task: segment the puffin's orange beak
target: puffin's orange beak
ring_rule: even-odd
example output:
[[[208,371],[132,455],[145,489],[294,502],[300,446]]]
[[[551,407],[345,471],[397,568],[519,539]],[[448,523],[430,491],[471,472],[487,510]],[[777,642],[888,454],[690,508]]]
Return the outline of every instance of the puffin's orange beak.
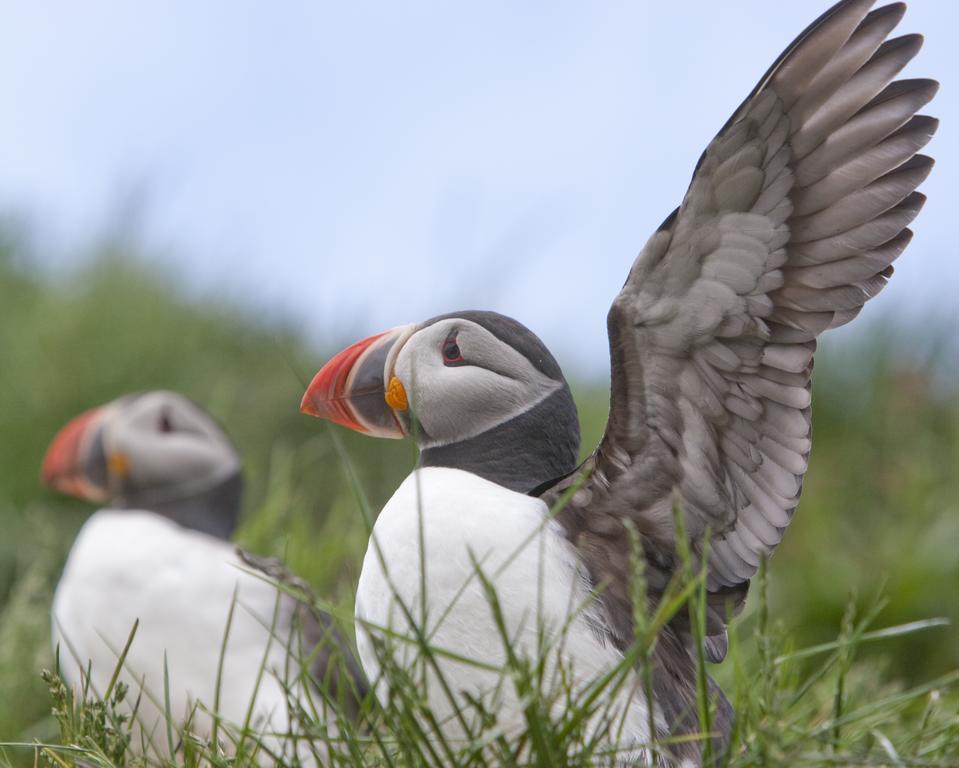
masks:
[[[315,376],[304,394],[300,407],[301,412],[377,437],[401,438],[408,434],[398,413],[407,409],[406,393],[398,379],[392,375],[393,365],[401,347],[416,329],[416,325],[406,325],[370,337],[348,347],[333,357]]]
[[[94,502],[104,502],[108,497],[108,487],[95,482],[87,472],[88,460],[94,447],[92,443],[104,416],[104,408],[96,408],[84,412],[69,421],[56,435],[48,448],[42,463],[41,480],[44,484],[63,493]]]

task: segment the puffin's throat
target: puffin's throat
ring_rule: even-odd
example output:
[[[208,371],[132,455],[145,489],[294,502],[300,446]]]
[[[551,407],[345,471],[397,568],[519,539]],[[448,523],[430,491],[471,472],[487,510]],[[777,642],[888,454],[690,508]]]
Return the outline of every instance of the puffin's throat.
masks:
[[[577,467],[580,442],[578,415],[569,389],[564,385],[529,410],[478,435],[458,442],[424,448],[420,454],[419,465],[454,468],[470,472],[514,491],[525,493],[553,479],[570,473]]]

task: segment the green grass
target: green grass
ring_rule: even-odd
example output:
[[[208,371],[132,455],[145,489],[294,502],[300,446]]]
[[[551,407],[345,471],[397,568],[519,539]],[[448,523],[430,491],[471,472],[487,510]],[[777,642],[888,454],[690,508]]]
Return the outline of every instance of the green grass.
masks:
[[[0,764],[14,764],[16,752],[26,752],[54,766],[252,766],[263,763],[293,766],[312,758],[332,766],[574,766],[619,765],[622,756],[608,741],[618,731],[619,713],[607,704],[632,678],[633,664],[646,658],[661,628],[679,611],[689,608],[699,634],[704,631],[705,570],[695,571],[688,563],[651,616],[638,616],[636,640],[617,667],[581,688],[567,682],[573,675],[551,655],[563,642],[563,633],[545,633],[537,654],[529,658],[514,650],[489,575],[477,566],[477,577],[483,580],[506,658],[499,684],[515,690],[522,705],[522,728],[506,730],[498,719],[496,699],[462,699],[445,683],[448,699],[425,699],[419,681],[426,670],[443,681],[440,661],[450,652],[432,647],[422,627],[407,635],[385,633],[380,658],[384,696],[368,698],[356,721],[322,687],[306,700],[290,693],[290,714],[297,735],[309,737],[296,759],[277,759],[274,745],[246,724],[221,724],[220,738],[199,739],[167,715],[167,742],[161,750],[145,749],[132,725],[128,702],[138,694],[120,683],[110,686],[102,700],[73,694],[54,673],[44,672],[59,733],[44,743],[10,745]],[[882,603],[876,602],[861,611],[850,601],[836,641],[796,651],[781,623],[769,620],[765,567],[757,580],[758,621],[748,630],[738,627],[726,664],[735,672],[730,691],[739,711],[729,750],[712,756],[717,766],[954,765],[959,761],[959,671],[910,687],[883,678],[872,664],[856,658],[866,646],[894,636],[914,638],[937,627],[936,620],[872,631]],[[668,755],[674,742],[653,740],[638,746],[660,759]],[[411,643],[417,652],[402,668],[394,663],[400,643]],[[701,676],[700,722],[709,723],[705,678]],[[637,561],[635,584],[641,597],[643,579],[641,561]],[[454,719],[462,725],[460,737],[450,736],[449,722]],[[484,660],[458,660],[481,666]]]
[[[814,450],[802,503],[783,545],[770,565],[766,602],[753,595],[746,613],[736,623],[730,660],[713,671],[737,704],[742,752],[736,765],[838,764],[859,754],[862,764],[945,765],[959,762],[959,723],[951,675],[959,666],[959,429],[959,397],[934,364],[916,366],[912,337],[888,333],[871,347],[860,343],[826,344],[817,359],[814,400]],[[15,242],[0,250],[0,741],[60,743],[87,739],[103,753],[93,764],[120,764],[116,749],[123,727],[104,704],[65,726],[62,713],[73,707],[52,677],[45,683],[40,670],[53,668],[48,616],[51,595],[68,548],[89,507],[41,490],[36,477],[47,440],[76,412],[129,391],[161,387],[176,388],[208,406],[234,437],[246,461],[248,490],[240,541],[257,553],[281,556],[335,606],[347,625],[367,528],[328,428],[297,413],[303,381],[325,358],[283,323],[265,324],[226,303],[186,298],[170,278],[111,245],[78,270],[50,277],[35,270]],[[337,743],[346,754],[338,764],[417,764],[427,746],[419,734],[423,703],[414,698],[370,715],[377,724]],[[412,447],[407,444],[337,432],[372,509],[380,508],[413,463]],[[588,384],[575,387],[584,423],[584,445],[599,440],[605,416],[605,388]],[[543,750],[567,740],[575,726],[552,722],[542,706],[533,708]],[[952,623],[870,640],[867,631],[941,617]],[[32,764],[34,750],[5,748],[0,763]],[[196,745],[195,760],[227,764],[206,745]],[[530,661],[516,660],[513,675],[532,675]],[[795,650],[830,643],[817,654],[800,655]],[[70,752],[50,752],[69,762]]]

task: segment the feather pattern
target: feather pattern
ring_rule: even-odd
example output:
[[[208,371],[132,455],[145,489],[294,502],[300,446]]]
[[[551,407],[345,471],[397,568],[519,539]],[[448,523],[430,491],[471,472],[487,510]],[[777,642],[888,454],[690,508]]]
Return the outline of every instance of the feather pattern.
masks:
[[[606,584],[604,598],[617,644],[628,645],[631,634],[626,523],[635,526],[642,538],[652,585],[667,583],[675,567],[677,550],[672,515],[673,502],[680,502],[692,551],[699,556],[708,549],[709,635],[706,652],[716,661],[724,655],[726,617],[740,609],[759,561],[779,544],[798,504],[810,448],[810,382],[816,339],[823,331],[849,321],[883,287],[912,233],[907,228],[925,200],[916,190],[934,163],[918,153],[936,131],[937,120],[915,113],[934,96],[938,84],[929,80],[893,80],[923,44],[918,34],[886,40],[906,10],[899,2],[871,11],[872,0],[845,0],[823,15],[789,47],[703,153],[682,204],[643,247],[608,315],[612,376],[611,408],[605,438],[580,470],[545,493],[548,503],[577,481],[582,485],[557,518],[581,552],[596,583]],[[673,629],[681,636],[686,629],[680,616]]]

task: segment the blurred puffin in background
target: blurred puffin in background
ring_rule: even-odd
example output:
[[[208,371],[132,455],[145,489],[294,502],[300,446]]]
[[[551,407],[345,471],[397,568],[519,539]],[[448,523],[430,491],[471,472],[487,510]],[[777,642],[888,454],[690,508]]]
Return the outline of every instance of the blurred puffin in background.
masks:
[[[849,321],[884,287],[912,234],[908,227],[925,202],[916,190],[934,163],[918,153],[938,128],[936,119],[917,114],[938,90],[933,80],[894,78],[922,47],[918,34],[886,40],[906,11],[900,2],[871,10],[872,0],[843,0],[819,18],[786,49],[704,151],[684,199],[643,247],[608,315],[612,389],[608,425],[599,447],[578,467],[576,414],[560,369],[539,339],[515,321],[487,312],[458,312],[362,340],[335,357],[315,376],[301,403],[302,411],[381,438],[414,436],[420,448],[420,463],[382,510],[373,530],[356,597],[358,648],[362,664],[375,684],[387,628],[408,629],[410,620],[423,623],[433,646],[484,663],[482,667],[438,654],[446,686],[427,676],[428,696],[447,733],[469,735],[474,724],[454,715],[474,697],[491,697],[486,709],[501,727],[521,731],[525,723],[522,696],[489,665],[503,666],[507,654],[477,569],[495,584],[511,649],[536,657],[543,626],[564,635],[555,653],[572,668],[566,680],[576,692],[619,662],[634,639],[629,530],[638,533],[653,608],[682,569],[681,550],[707,566],[705,639],[696,643],[685,609],[662,630],[653,649],[651,701],[632,678],[616,694],[612,712],[621,729],[608,735],[627,761],[701,764],[706,738],[679,738],[651,747],[655,739],[712,732],[712,755],[725,749],[734,713],[717,685],[709,683],[714,710],[710,724],[698,722],[696,660],[721,661],[726,653],[726,621],[741,609],[759,562],[777,547],[797,505],[811,447],[810,381],[817,336]],[[673,508],[682,509],[685,541],[680,542]]]
[[[324,696],[352,715],[366,689],[365,680],[345,639],[336,631],[329,616],[311,607],[302,584],[276,561],[253,558],[229,543],[239,520],[242,490],[241,463],[229,438],[201,407],[172,390],[127,395],[75,417],[54,438],[43,461],[42,482],[64,493],[106,505],[87,520],[74,543],[53,599],[53,639],[63,677],[77,690],[88,676],[92,693],[103,697],[135,622],[139,624],[124,660],[120,679],[130,686],[129,704],[140,698],[137,718],[143,752],[164,756],[167,744],[164,710],[164,664],[168,672],[171,716],[199,737],[210,736],[215,705],[224,724],[219,731],[228,745],[230,728],[242,725],[255,696],[250,723],[268,759],[296,754],[303,763],[313,763],[313,749],[301,738],[279,736],[298,730],[293,712],[297,705],[335,721]],[[271,579],[287,581],[302,600],[271,583]]]

